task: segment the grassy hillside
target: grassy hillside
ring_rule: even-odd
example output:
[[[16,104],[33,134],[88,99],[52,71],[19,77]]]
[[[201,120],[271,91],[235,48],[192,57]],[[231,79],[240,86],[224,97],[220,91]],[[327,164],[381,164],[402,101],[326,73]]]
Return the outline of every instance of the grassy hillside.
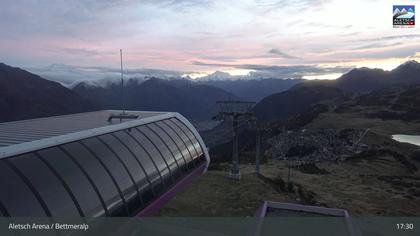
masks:
[[[420,147],[408,144],[402,144],[391,139],[392,134],[413,134],[420,135],[420,120],[417,113],[420,95],[420,86],[396,87],[361,95],[355,95],[340,103],[330,103],[327,109],[322,109],[307,119],[308,111],[290,118],[287,122],[278,120],[265,123],[262,138],[262,153],[261,178],[255,177],[254,171],[255,141],[244,143],[240,148],[241,170],[244,178],[238,182],[227,178],[231,147],[230,143],[211,148],[215,156],[226,156],[211,166],[218,170],[210,170],[191,187],[171,201],[159,214],[166,216],[251,216],[263,200],[279,201],[347,209],[353,216],[420,216]],[[365,149],[359,152],[355,152],[343,159],[317,162],[313,165],[304,165],[292,168],[291,177],[291,188],[287,184],[288,169],[286,161],[277,159],[268,143],[268,139],[278,135],[284,128],[293,130],[307,136],[325,129],[339,132],[345,130],[369,130],[362,141]],[[253,140],[255,134],[244,130],[239,136],[244,140]],[[397,113],[393,116],[382,115]]]

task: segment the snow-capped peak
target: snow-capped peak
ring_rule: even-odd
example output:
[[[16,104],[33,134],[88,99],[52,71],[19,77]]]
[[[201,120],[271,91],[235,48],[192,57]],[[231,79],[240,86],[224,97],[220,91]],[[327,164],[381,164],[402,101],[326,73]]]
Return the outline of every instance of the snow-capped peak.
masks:
[[[215,71],[215,72],[206,76],[199,78],[200,80],[204,80],[206,81],[211,80],[215,81],[224,80],[228,80],[233,79],[234,76],[233,76],[228,73],[220,71]]]

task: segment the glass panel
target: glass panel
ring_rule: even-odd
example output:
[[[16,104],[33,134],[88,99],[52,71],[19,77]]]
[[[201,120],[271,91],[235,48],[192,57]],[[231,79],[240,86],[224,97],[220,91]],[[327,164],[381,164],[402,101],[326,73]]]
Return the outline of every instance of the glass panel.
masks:
[[[140,199],[138,197],[136,188],[135,183],[129,175],[128,171],[123,164],[118,158],[104,143],[100,141],[101,136],[97,138],[90,138],[83,141],[90,149],[101,161],[105,167],[105,169],[111,176],[115,182],[115,184],[119,190],[120,194],[122,194],[123,198],[129,209],[136,211],[141,205]],[[108,138],[109,141],[111,138],[111,146],[118,142],[112,137]],[[134,212],[130,211],[130,215]]]
[[[62,178],[66,183],[69,187],[77,200],[85,216],[89,217],[100,216],[105,216],[105,209],[101,202],[99,197],[94,188],[91,184],[78,166],[62,151],[58,148],[55,147],[53,148],[46,149],[38,152],[43,158],[46,162],[50,164]]]
[[[170,175],[168,169],[168,167],[164,161],[163,157],[162,157],[158,151],[148,138],[136,129],[132,129],[131,134],[136,138],[139,143],[141,143],[145,150],[149,155],[152,159],[156,165],[166,185],[170,185],[171,181]]]
[[[126,210],[121,197],[113,181],[110,176],[103,167],[97,159],[84,147],[80,143],[77,142],[68,144],[62,146],[84,169],[88,174],[94,183],[103,199],[106,205],[111,216],[126,216],[127,214]]]
[[[114,133],[115,137],[116,137],[129,148],[129,149],[136,157],[136,158],[143,168],[148,178],[156,192],[156,186],[161,186],[162,182],[161,178],[156,166],[142,146],[138,144],[136,140],[132,136],[128,135],[130,134],[134,136],[135,132],[138,133],[135,129],[129,129],[132,131],[121,131]],[[145,202],[147,202],[145,198]]]
[[[196,151],[197,151],[198,156],[199,156],[203,154],[203,152],[199,143],[197,139],[190,129],[183,123],[177,119],[170,119],[174,122],[186,133],[189,138],[193,143]]]
[[[164,130],[156,124],[149,124],[148,127],[152,129],[155,133],[157,133],[170,150],[170,151],[180,167],[181,168],[185,168],[186,163],[184,158],[181,153],[179,149],[172,138],[172,137],[169,136],[166,130]]]
[[[30,153],[9,159],[28,179],[40,195],[48,207],[53,217],[55,216],[64,217],[80,216],[75,204],[68,193],[59,180],[41,160],[34,154]],[[56,156],[60,159],[64,157],[61,156]]]
[[[159,152],[164,159],[166,164],[169,166],[171,173],[174,177],[175,178],[179,177],[179,168],[177,162],[176,162],[174,157],[171,152],[159,136],[151,129],[147,126],[142,126],[137,128],[144,133],[153,143],[156,147]]]
[[[181,138],[187,146],[188,149],[193,159],[197,157],[197,154],[193,145],[190,141],[187,135],[171,120],[167,120],[163,121],[166,122]]]
[[[178,148],[180,149],[183,156],[187,163],[187,164],[192,160],[191,155],[186,145],[182,139],[181,139],[180,135],[175,132],[168,124],[162,121],[158,121],[160,122],[157,122],[157,125],[166,131],[172,138],[175,142]]]
[[[120,141],[111,135],[107,134],[99,137],[117,156],[122,166],[127,173],[130,180],[129,184],[128,189],[124,190],[123,188],[123,192],[127,192],[133,194],[132,201],[126,201],[129,205],[129,209],[132,210],[132,213],[136,212],[142,205],[142,203],[139,192],[140,186],[148,186],[148,183],[142,170],[131,153],[126,149]],[[115,171],[113,167],[108,167],[114,171]],[[125,199],[130,199],[129,197]]]
[[[33,194],[29,188],[22,180],[4,161],[0,161],[0,185],[5,190],[0,191],[0,200],[4,205],[7,209],[10,215],[14,217],[45,217],[46,213],[39,202]]]

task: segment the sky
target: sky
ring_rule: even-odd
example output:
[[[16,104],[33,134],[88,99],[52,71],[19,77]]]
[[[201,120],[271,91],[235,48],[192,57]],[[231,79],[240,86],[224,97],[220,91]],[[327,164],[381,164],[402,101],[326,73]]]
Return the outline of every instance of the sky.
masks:
[[[119,50],[123,48],[125,72],[130,75],[154,74],[164,76],[188,76],[195,78],[208,75],[216,71],[226,72],[232,76],[321,79],[334,79],[354,67],[372,67],[390,70],[406,60],[420,60],[420,31],[416,28],[406,29],[392,28],[392,5],[418,5],[420,0],[251,0],[100,0],[0,0],[0,62],[25,68],[31,71],[53,77],[61,77],[68,81],[88,78],[88,73],[94,78],[111,76],[119,67]]]

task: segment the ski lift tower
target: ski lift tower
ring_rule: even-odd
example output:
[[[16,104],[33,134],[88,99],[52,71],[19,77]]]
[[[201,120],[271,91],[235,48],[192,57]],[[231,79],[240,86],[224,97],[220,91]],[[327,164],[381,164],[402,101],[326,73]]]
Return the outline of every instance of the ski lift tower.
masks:
[[[238,138],[239,122],[248,122],[255,121],[255,115],[252,109],[255,105],[255,102],[235,101],[219,101],[215,103],[217,103],[218,107],[218,113],[216,119],[228,121],[232,121],[233,135],[233,141],[232,164],[230,173],[229,177],[240,180],[241,176],[239,168],[238,143]]]

